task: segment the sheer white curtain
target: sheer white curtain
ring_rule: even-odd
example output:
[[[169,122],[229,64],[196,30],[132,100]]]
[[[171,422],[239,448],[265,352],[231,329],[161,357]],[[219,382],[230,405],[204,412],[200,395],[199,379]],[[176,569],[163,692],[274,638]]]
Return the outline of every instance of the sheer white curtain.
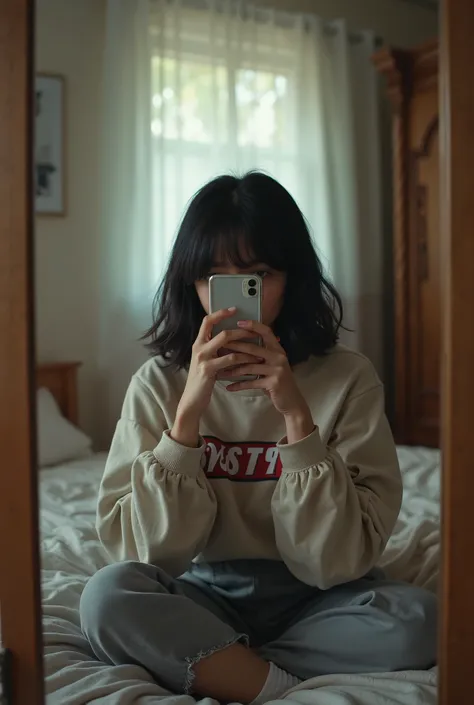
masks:
[[[314,163],[317,179],[307,182],[307,192],[302,203],[313,230],[315,241],[333,281],[343,299],[346,325],[352,332],[342,332],[341,341],[365,353],[372,361],[383,378],[384,372],[383,347],[383,297],[384,293],[383,270],[384,240],[382,212],[381,132],[379,105],[378,78],[371,62],[376,40],[372,32],[361,32],[354,36],[349,35],[345,23],[339,20],[327,28],[313,17],[310,21],[311,63],[315,73],[312,81],[311,118],[305,141]]]
[[[128,379],[146,355],[136,339],[150,323],[151,300],[161,277],[183,208],[196,190],[212,176],[231,171],[240,174],[252,168],[263,169],[282,182],[295,197],[309,221],[316,244],[347,305],[349,325],[358,331],[348,342],[361,348],[380,365],[380,313],[377,308],[380,291],[380,215],[378,132],[375,74],[369,58],[374,49],[374,37],[368,32],[350,36],[343,21],[327,24],[313,16],[278,12],[231,0],[108,0],[104,82],[103,198],[101,303],[99,333],[103,385],[102,440],[108,440]]]

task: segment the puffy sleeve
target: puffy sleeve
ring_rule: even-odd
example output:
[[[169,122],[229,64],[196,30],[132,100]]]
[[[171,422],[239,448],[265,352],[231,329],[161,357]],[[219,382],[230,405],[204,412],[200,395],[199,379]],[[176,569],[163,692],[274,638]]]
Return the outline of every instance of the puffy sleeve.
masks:
[[[317,428],[307,437],[293,444],[287,444],[284,438],[278,445],[283,469],[272,500],[272,510],[277,546],[282,557],[291,572],[303,582],[324,589],[362,577],[377,563],[393,530],[400,509],[402,493],[402,481],[394,442],[384,411],[383,386],[377,386],[347,401],[342,409],[327,446],[322,442]]]
[[[141,381],[132,379],[115,432],[100,487],[96,525],[100,540],[112,558],[117,561],[133,559],[158,565],[172,576],[179,576],[187,570],[192,560],[206,545],[214,523],[217,507],[214,494],[201,468],[201,461],[204,450],[204,442],[197,448],[190,448],[180,445],[170,437],[161,407]]]

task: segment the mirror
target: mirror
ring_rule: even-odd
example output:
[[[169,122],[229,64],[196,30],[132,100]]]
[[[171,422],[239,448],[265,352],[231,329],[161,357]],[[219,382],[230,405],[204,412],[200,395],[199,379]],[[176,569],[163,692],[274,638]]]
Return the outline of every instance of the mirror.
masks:
[[[406,690],[406,702],[436,703],[435,622],[440,526],[439,376],[441,339],[438,228],[438,15],[436,3],[349,0],[327,3],[267,1],[260,8],[199,0],[122,2],[36,0],[35,159],[35,219],[40,523],[47,691],[59,702],[105,697],[111,703],[139,702],[188,689],[221,700],[264,703],[296,686],[318,701],[320,691],[339,692],[342,704],[393,701]],[[195,192],[219,173],[243,174],[252,169],[264,170],[288,189],[305,216],[324,268],[339,293],[345,313],[340,343],[365,355],[373,367],[344,348],[286,375],[285,393],[254,394],[242,389],[232,399],[220,380],[198,428],[206,448],[201,454],[194,423],[180,426],[185,372],[157,372],[151,363],[132,383],[100,496],[99,542],[95,525],[99,490],[110,446],[130,379],[150,357],[141,337],[152,324],[152,300],[163,277],[181,218]],[[305,252],[293,203],[271,186],[271,209],[253,181],[243,183],[226,211],[257,205],[243,212],[281,229],[284,212],[295,226],[294,251]],[[263,274],[264,324],[272,301],[279,312],[279,254],[286,252],[275,235],[274,261],[248,262],[244,273]],[[263,345],[262,356],[271,353],[297,359],[303,340],[289,324]],[[170,628],[161,663],[153,646],[155,603],[161,596]],[[194,275],[171,313],[179,319],[202,310]],[[400,490],[391,443],[382,417],[379,377],[385,385],[388,416],[395,436],[404,492],[398,519]],[[200,275],[238,273],[227,259]],[[295,316],[303,321],[314,300],[305,294]],[[181,582],[175,580],[198,554],[205,556]],[[289,641],[302,649],[301,660],[280,639],[290,629]],[[125,608],[119,594],[129,591],[136,596]],[[277,440],[286,435],[292,447],[275,448]],[[288,398],[298,413],[283,415]],[[254,650],[243,650],[246,633]],[[179,655],[164,662],[165,650]],[[132,572],[128,560],[142,561]]]

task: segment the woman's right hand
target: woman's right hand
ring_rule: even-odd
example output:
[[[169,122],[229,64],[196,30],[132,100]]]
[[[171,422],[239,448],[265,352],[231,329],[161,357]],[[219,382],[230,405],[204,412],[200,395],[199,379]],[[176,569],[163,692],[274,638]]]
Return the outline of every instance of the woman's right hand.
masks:
[[[219,351],[225,349],[230,342],[248,338],[248,331],[240,329],[223,331],[212,339],[212,328],[221,321],[232,316],[235,312],[235,308],[216,311],[205,316],[192,349],[192,355],[186,385],[177,410],[175,421],[171,430],[171,437],[182,445],[196,447],[199,441],[199,425],[201,417],[210,402],[215,382],[219,372],[232,366],[255,362],[254,355],[232,352],[219,355]]]

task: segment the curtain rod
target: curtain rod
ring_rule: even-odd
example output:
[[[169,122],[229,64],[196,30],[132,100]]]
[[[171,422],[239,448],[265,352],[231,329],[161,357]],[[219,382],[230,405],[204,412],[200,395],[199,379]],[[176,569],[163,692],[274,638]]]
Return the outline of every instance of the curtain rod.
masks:
[[[364,39],[364,31],[348,30],[347,35],[349,42],[356,44],[362,42]],[[324,33],[331,36],[335,36],[338,31],[337,26],[335,26],[335,21],[323,21],[323,29]],[[383,46],[384,42],[383,38],[377,35],[373,35],[373,39],[377,47]]]
[[[284,20],[292,21],[296,16],[302,17],[309,26],[315,17],[322,20],[322,24],[324,33],[330,36],[336,36],[338,32],[337,19],[333,20],[325,20],[316,14],[292,12],[292,11],[258,5],[258,2],[247,2],[244,0],[164,0],[170,5],[180,5],[199,10],[205,10],[211,8],[218,12],[224,12],[229,6],[241,11],[242,17],[248,16],[248,9],[251,8],[261,17],[255,16],[256,21],[262,21],[262,16],[273,16],[280,20],[276,25],[282,27],[286,26]],[[347,36],[350,43],[355,44],[363,42],[365,38],[365,34],[364,30],[356,30],[348,29]],[[373,35],[374,42],[377,47],[382,46],[384,42],[383,38],[377,35]]]

